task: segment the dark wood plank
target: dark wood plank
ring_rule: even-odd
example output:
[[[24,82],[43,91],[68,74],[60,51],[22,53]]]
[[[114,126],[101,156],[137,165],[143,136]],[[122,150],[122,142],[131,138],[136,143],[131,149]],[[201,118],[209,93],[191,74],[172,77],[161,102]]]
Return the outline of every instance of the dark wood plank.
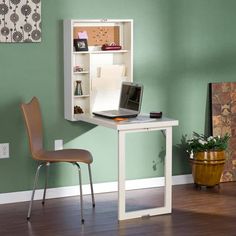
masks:
[[[56,235],[56,236],[93,235],[99,236],[132,235],[155,235],[168,236],[172,235],[177,236],[202,236],[207,235],[228,236],[232,236],[236,235],[235,231],[236,219],[236,182],[222,184],[219,192],[216,187],[212,189],[204,188],[197,190],[191,185],[182,185],[173,187],[173,210],[172,214],[158,216],[117,222],[117,193],[101,194],[96,194],[96,208],[92,209],[91,199],[89,195],[84,197],[85,207],[84,211],[85,215],[85,225],[81,225],[79,197],[64,198],[47,200],[44,208],[40,201],[35,201],[33,207],[31,221],[27,222],[26,218],[28,203],[21,203],[0,205],[0,236],[24,236],[28,235],[33,236],[37,235],[50,236]],[[127,194],[127,209],[141,209],[147,207],[163,206],[163,187],[156,189],[152,189],[129,191]]]

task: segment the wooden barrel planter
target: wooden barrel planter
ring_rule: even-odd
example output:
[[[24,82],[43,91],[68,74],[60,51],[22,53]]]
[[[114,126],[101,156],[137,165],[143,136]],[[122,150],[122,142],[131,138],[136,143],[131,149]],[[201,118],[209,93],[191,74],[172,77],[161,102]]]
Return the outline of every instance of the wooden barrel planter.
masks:
[[[217,185],[219,186],[220,181],[224,166],[225,162],[225,152],[223,151],[210,151],[206,152],[200,152],[194,153],[193,157],[190,161],[192,168],[192,173],[194,182],[196,186],[203,186],[212,187]]]

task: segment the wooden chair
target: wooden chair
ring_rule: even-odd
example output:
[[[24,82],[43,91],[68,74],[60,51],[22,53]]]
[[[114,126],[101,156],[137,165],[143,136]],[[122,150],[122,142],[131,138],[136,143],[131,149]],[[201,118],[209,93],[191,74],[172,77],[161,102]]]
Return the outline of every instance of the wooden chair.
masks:
[[[38,162],[38,165],[35,176],[34,185],[28,211],[27,220],[29,220],[31,215],[31,210],[33,202],[35,191],[37,185],[39,174],[41,167],[45,166],[46,170],[45,185],[42,203],[44,206],[47,186],[48,171],[50,164],[55,163],[62,162],[66,162],[71,163],[78,168],[80,189],[80,195],[81,217],[81,222],[84,223],[83,210],[82,180],[81,179],[81,169],[79,163],[84,163],[88,165],[89,176],[91,189],[93,207],[95,207],[94,195],[92,181],[91,169],[90,165],[93,161],[92,155],[89,151],[81,149],[67,149],[52,151],[48,151],[43,149],[43,137],[42,120],[40,106],[38,99],[35,97],[27,104],[22,103],[21,106],[27,130],[29,141],[30,150],[32,155],[32,158]]]

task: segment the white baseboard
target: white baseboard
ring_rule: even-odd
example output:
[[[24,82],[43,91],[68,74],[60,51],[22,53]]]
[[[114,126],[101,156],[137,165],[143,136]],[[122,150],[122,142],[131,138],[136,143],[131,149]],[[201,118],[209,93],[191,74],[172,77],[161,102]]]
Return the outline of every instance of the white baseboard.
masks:
[[[158,177],[156,178],[152,178],[132,180],[126,180],[126,190],[132,190],[137,189],[148,188],[159,187],[164,186],[164,177]],[[69,186],[67,187],[53,188],[47,189],[46,199],[74,196],[79,195],[79,186]],[[0,194],[0,204],[14,203],[19,202],[29,201],[31,197],[32,191],[23,191],[19,192],[4,193]],[[113,192],[117,191],[118,187],[117,182],[110,182],[106,183],[98,183],[93,185],[94,189],[94,193],[102,193]],[[191,183],[193,182],[191,175],[180,175],[172,177],[173,185],[177,185]],[[42,199],[43,193],[43,189],[38,189],[35,193],[34,200],[38,200]],[[90,194],[90,185],[83,185],[83,195]]]

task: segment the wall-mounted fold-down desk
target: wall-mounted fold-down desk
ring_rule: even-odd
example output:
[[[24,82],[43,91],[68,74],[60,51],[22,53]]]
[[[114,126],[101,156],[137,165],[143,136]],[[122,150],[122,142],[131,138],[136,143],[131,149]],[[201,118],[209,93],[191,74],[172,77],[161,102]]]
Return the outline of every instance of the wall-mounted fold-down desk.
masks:
[[[150,216],[171,213],[172,209],[172,126],[178,126],[178,120],[170,119],[164,117],[160,119],[137,119],[137,121],[133,118],[128,121],[117,122],[111,119],[104,118],[96,116],[82,115],[79,118],[79,120],[93,124],[110,128],[117,130],[118,136],[118,219],[121,220],[136,218],[149,215]],[[166,140],[165,174],[165,189],[164,206],[162,207],[140,210],[136,211],[126,212],[125,205],[125,137],[126,133],[133,132],[147,132],[149,131],[161,131],[165,134]]]

